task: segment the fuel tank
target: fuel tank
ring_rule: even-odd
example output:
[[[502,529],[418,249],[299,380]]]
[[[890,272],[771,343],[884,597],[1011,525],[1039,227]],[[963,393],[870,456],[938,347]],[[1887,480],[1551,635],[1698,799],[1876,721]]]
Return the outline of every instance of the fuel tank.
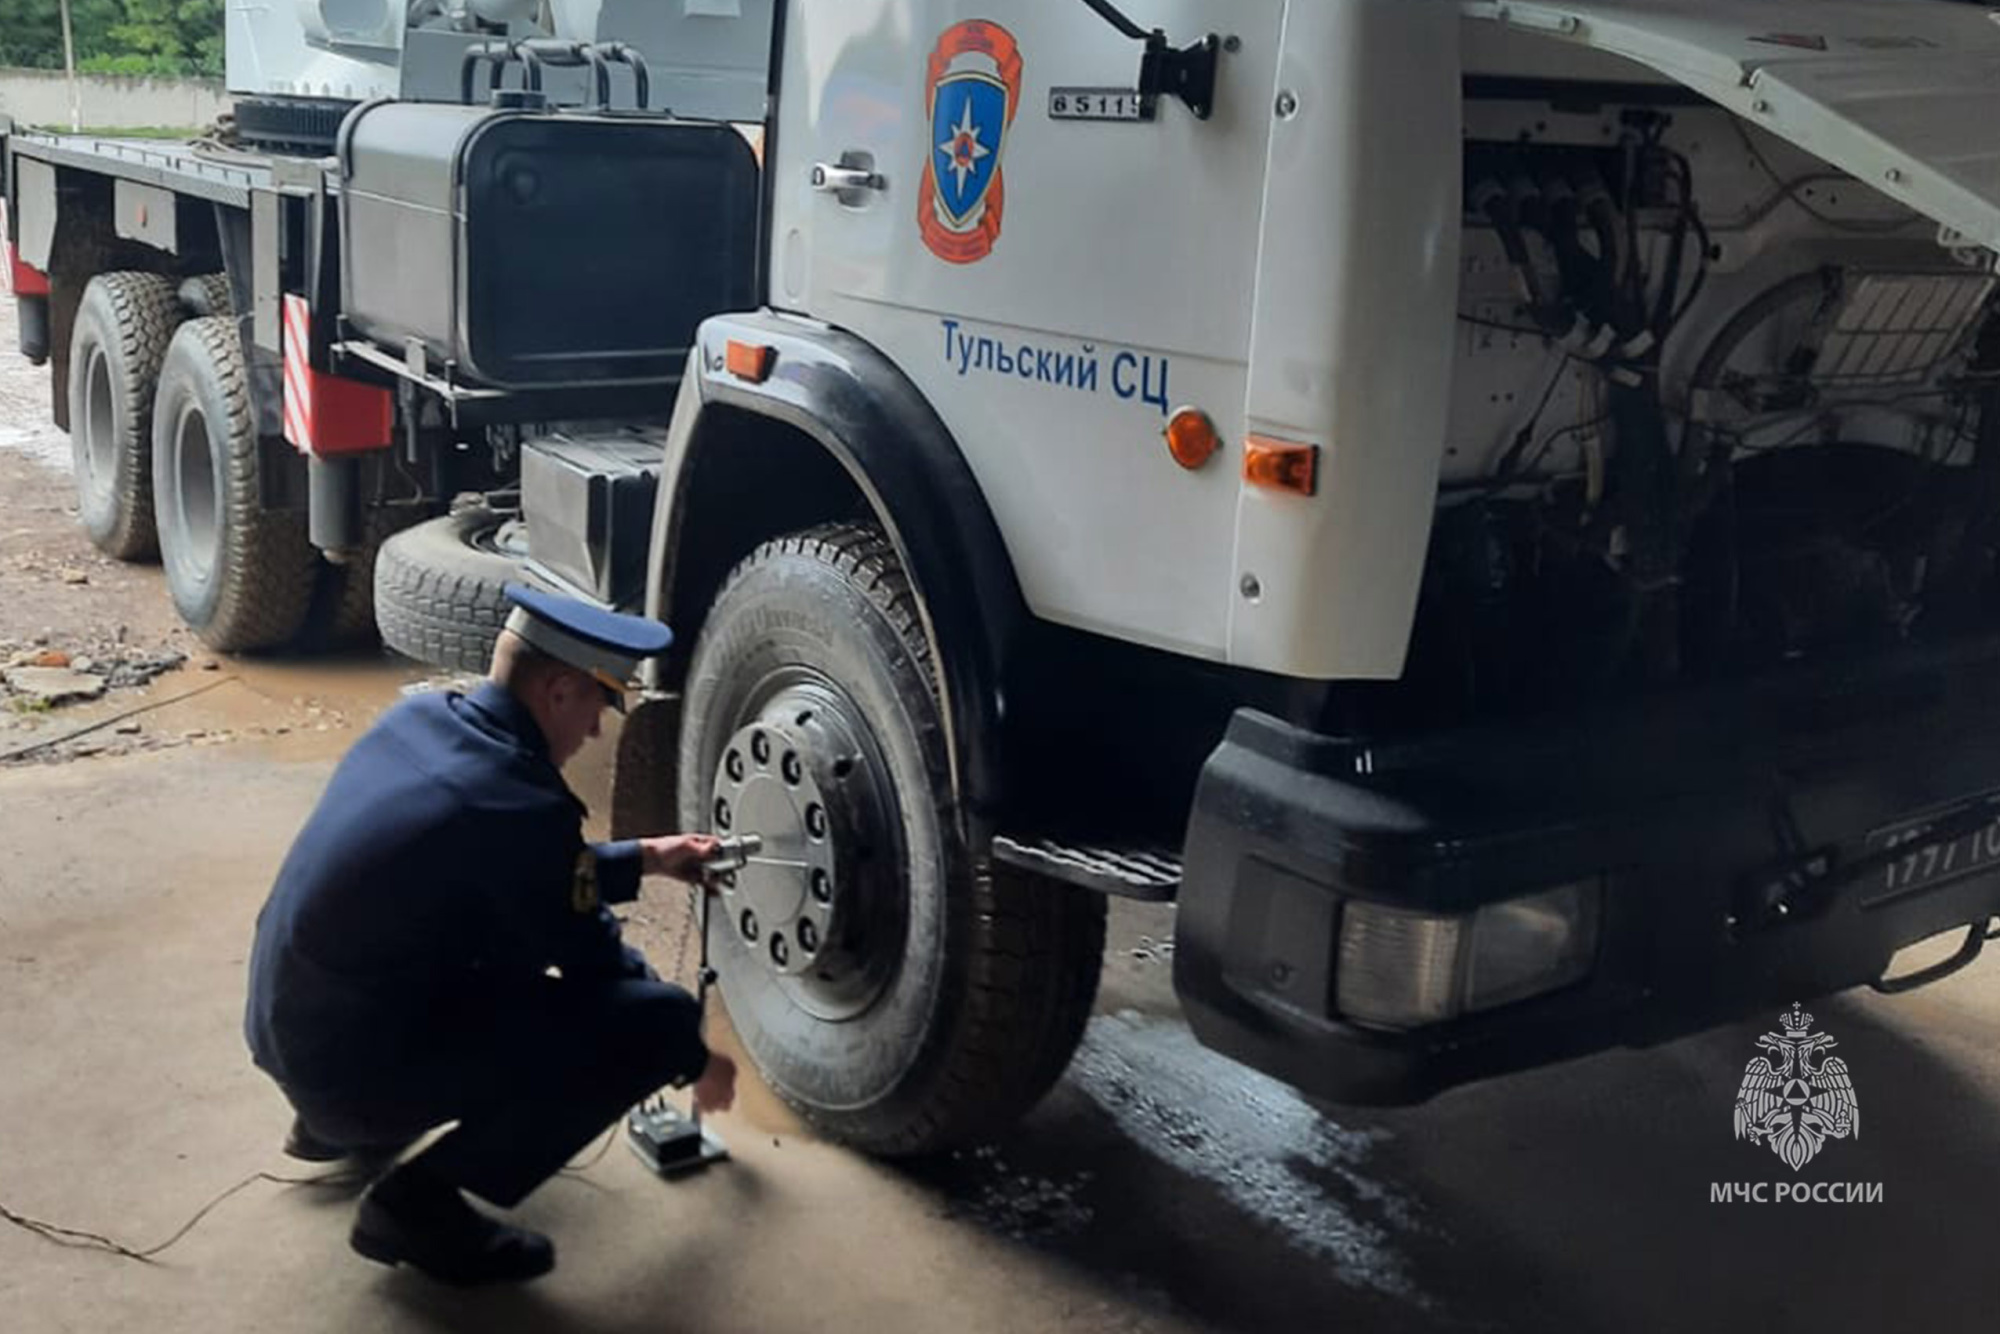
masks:
[[[514,389],[667,383],[677,379],[699,322],[710,314],[756,305],[758,167],[746,141],[729,127],[646,115],[381,102],[361,105],[346,117],[339,136],[342,302],[349,329],[402,357],[419,345],[430,369],[476,385]]]

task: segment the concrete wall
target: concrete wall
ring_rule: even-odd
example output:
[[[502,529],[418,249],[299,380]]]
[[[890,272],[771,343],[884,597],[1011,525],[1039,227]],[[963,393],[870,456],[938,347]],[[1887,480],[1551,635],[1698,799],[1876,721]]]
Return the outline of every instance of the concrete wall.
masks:
[[[219,82],[142,78],[102,75],[81,75],[78,80],[82,123],[85,127],[118,128],[151,126],[200,127],[210,124],[230,103]],[[0,69],[0,114],[12,117],[16,122],[66,129],[71,122],[68,83],[60,71]]]

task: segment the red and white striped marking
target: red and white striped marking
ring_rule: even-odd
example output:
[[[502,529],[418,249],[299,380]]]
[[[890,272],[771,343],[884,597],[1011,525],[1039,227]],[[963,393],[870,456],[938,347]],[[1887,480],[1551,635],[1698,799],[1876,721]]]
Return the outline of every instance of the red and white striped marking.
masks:
[[[311,426],[312,389],[310,364],[310,308],[303,296],[287,294],[283,299],[284,430],[285,438],[300,451],[314,453]]]
[[[311,309],[305,297],[288,293],[283,297],[284,436],[300,452],[321,457],[359,452],[386,447],[393,437],[393,399],[386,389],[314,370],[311,366]]]

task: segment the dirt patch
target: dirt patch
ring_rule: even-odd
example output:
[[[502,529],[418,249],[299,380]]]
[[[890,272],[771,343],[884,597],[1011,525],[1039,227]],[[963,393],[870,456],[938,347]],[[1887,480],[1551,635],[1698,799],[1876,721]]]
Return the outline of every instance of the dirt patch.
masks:
[[[120,709],[154,696],[150,688],[163,677],[179,677],[189,661],[211,658],[176,620],[156,569],[115,562],[94,550],[77,521],[69,479],[47,461],[52,450],[26,447],[25,440],[44,446],[53,426],[0,416],[0,764],[153,748],[180,740],[135,727],[121,734],[114,725],[93,733],[90,743],[57,744],[56,739]],[[23,366],[18,357],[0,355],[1,412],[19,414],[27,396],[20,392]],[[65,692],[53,674],[68,672],[78,679],[78,689]],[[10,338],[0,327],[0,346]]]
[[[92,547],[77,518],[67,438],[50,420],[48,370],[28,365],[16,352],[14,303],[0,299],[0,675],[0,767],[54,763],[192,745],[212,746],[239,740],[276,741],[287,759],[338,753],[404,686],[427,677],[427,669],[388,654],[371,652],[318,659],[238,658],[215,654],[179,622],[158,565],[112,560]],[[102,681],[102,691],[84,689],[60,699],[18,684],[6,670],[18,666],[44,667]]]

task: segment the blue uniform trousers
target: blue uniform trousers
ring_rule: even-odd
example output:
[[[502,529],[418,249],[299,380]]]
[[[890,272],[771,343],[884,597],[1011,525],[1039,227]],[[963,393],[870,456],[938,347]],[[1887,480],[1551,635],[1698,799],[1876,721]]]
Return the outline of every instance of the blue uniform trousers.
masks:
[[[352,1087],[284,1090],[310,1131],[333,1144],[355,1148],[405,1143],[446,1122],[458,1123],[414,1160],[427,1172],[500,1207],[513,1207],[636,1103],[663,1086],[697,1077],[707,1052],[689,1039],[697,1021],[695,1000],[681,988],[648,977],[569,981],[552,977],[501,995],[438,1033],[418,1058]]]

